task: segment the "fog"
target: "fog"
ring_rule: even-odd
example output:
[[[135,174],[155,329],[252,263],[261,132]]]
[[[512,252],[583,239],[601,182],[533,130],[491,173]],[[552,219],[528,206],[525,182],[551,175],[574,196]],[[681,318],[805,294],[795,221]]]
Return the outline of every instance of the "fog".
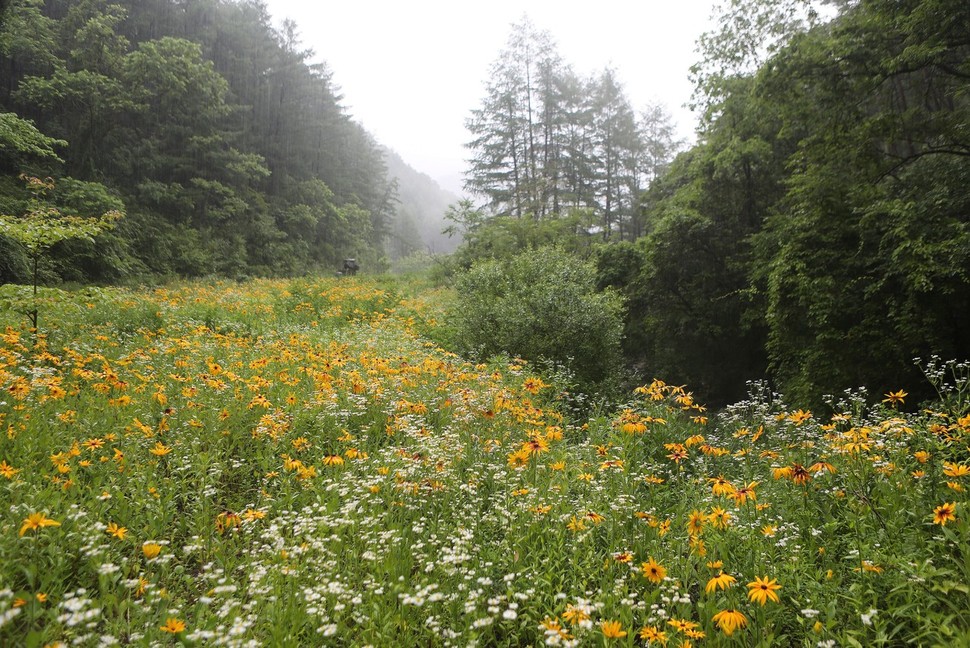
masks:
[[[468,136],[464,124],[471,110],[480,105],[490,65],[504,47],[512,24],[527,16],[537,28],[550,31],[564,60],[582,74],[591,74],[611,65],[616,71],[634,108],[640,111],[650,102],[663,102],[673,115],[680,137],[690,138],[696,121],[685,105],[692,94],[687,70],[696,60],[695,46],[698,36],[708,28],[712,0],[656,1],[602,0],[582,6],[549,0],[497,0],[487,3],[422,0],[409,2],[364,0],[353,3],[309,3],[302,0],[267,0],[267,6],[277,24],[288,18],[297,22],[304,46],[314,49],[317,60],[327,62],[349,112],[382,143],[397,151],[408,164],[434,178],[445,189],[460,193]]]

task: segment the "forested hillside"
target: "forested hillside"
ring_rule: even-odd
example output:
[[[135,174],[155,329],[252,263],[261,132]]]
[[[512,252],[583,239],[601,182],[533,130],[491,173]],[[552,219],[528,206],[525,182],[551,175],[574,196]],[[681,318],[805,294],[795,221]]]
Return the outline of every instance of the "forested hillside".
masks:
[[[388,250],[393,258],[400,258],[419,251],[434,254],[445,254],[453,252],[459,241],[442,233],[447,224],[444,217],[450,205],[459,201],[458,197],[443,189],[430,177],[413,169],[395,151],[384,149],[388,177],[396,181],[397,197],[397,215]]]
[[[380,267],[390,233],[396,228],[398,183],[388,176],[382,147],[346,112],[326,66],[315,62],[313,52],[301,45],[296,25],[287,21],[278,29],[262,3],[201,0],[197,2],[102,0],[58,1],[16,0],[6,9],[0,40],[0,107],[5,125],[0,135],[0,214],[24,214],[28,197],[19,174],[55,178],[55,188],[44,198],[64,213],[93,216],[113,208],[127,212],[113,233],[90,242],[61,243],[54,251],[55,265],[40,268],[50,279],[113,281],[146,274],[187,276],[301,273],[311,269],[331,271],[343,257],[356,256],[369,268]],[[0,281],[25,280],[27,271],[20,249],[0,237]]]

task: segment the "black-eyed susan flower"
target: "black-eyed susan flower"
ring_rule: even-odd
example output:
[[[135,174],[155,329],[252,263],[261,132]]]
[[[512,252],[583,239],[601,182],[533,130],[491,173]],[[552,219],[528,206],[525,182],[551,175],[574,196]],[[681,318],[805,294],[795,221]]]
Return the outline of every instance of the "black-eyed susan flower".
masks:
[[[584,530],[587,528],[583,519],[572,516],[570,520],[567,524],[567,529],[571,531],[576,532]]]
[[[712,494],[716,496],[728,496],[735,492],[736,488],[722,474],[715,478],[708,478],[708,482],[712,483]]]
[[[666,576],[666,569],[654,560],[654,559],[651,555],[648,561],[641,564],[642,575],[652,582],[657,584],[661,583]]]
[[[634,555],[630,552],[627,551],[623,552],[619,552],[612,554],[615,561],[625,564],[629,564],[633,561]]]
[[[0,476],[1,476],[11,481],[20,470],[8,464],[4,461],[0,461]]]
[[[944,462],[944,469],[943,471],[946,476],[956,478],[970,475],[970,466],[963,464],[959,464],[948,462]]]
[[[948,503],[945,503],[935,508],[933,512],[934,517],[933,522],[942,526],[945,526],[948,521],[955,521],[956,519],[955,513],[956,507],[956,502],[952,502]]]
[[[686,527],[689,535],[694,536],[700,535],[703,531],[704,526],[707,520],[707,515],[701,511],[697,510],[693,510],[688,517]]]
[[[782,588],[775,579],[756,577],[755,581],[748,583],[747,586],[749,589],[748,595],[750,600],[764,606],[769,599],[776,603],[780,601],[776,591]]]
[[[645,641],[650,645],[655,644],[666,645],[668,639],[665,632],[652,625],[642,627],[639,633],[639,638]]]
[[[621,621],[605,620],[600,624],[601,632],[605,638],[624,638],[628,633],[622,629]]]
[[[712,621],[716,623],[721,631],[725,634],[729,636],[733,634],[735,630],[744,628],[747,624],[747,618],[740,611],[733,609],[728,609],[720,611],[712,617]]]
[[[730,587],[736,582],[736,578],[722,571],[718,575],[710,579],[706,585],[705,592],[709,594],[714,592],[718,589],[725,590]]]
[[[893,407],[904,404],[904,400],[908,393],[903,390],[900,390],[884,394],[885,397],[882,402],[888,404]]]
[[[725,530],[730,526],[732,517],[730,512],[720,507],[713,507],[710,514],[708,515],[708,519],[713,526],[718,529]]]
[[[759,482],[753,481],[748,484],[737,489],[730,497],[737,505],[744,505],[748,499],[755,501],[757,500],[756,491]]]
[[[153,448],[148,451],[155,456],[165,456],[171,452],[171,448],[167,446],[160,441],[158,441]]]
[[[567,609],[563,612],[562,617],[565,621],[571,625],[577,625],[590,619],[590,611],[587,606],[583,605],[574,606],[573,604],[567,604]]]

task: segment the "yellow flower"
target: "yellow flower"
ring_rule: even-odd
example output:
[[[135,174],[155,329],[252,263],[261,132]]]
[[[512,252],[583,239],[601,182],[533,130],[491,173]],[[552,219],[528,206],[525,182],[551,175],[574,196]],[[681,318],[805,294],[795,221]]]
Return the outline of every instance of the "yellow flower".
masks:
[[[811,411],[805,411],[800,409],[795,412],[791,414],[787,417],[790,421],[794,422],[796,425],[800,425],[812,417]]]
[[[639,637],[650,644],[657,643],[661,645],[666,645],[667,641],[667,637],[665,632],[660,630],[654,626],[645,626],[640,630]]]
[[[602,523],[605,519],[605,517],[593,511],[588,511],[584,517],[591,520],[594,524],[598,524]]]
[[[127,527],[122,527],[117,524],[113,522],[108,524],[106,531],[106,533],[115,537],[120,540],[124,539],[128,532]]]
[[[150,453],[156,456],[164,456],[171,452],[171,448],[158,441],[152,449],[149,450]]]
[[[729,609],[720,611],[711,618],[725,634],[729,636],[737,629],[746,627],[747,622],[747,618],[740,612],[734,609]]]
[[[28,531],[32,531],[40,528],[54,526],[60,526],[60,522],[54,520],[46,517],[45,513],[31,513],[23,522],[18,535],[22,536]]]
[[[730,495],[734,493],[736,489],[723,475],[720,475],[716,478],[708,478],[708,481],[712,483],[712,494],[716,496],[721,496]]]
[[[531,452],[526,448],[520,448],[520,449],[508,455],[508,466],[511,468],[516,468],[523,467],[527,465],[531,456]]]
[[[723,530],[727,529],[730,524],[731,518],[731,513],[720,507],[713,507],[711,512],[708,518],[714,527]]]
[[[621,638],[627,636],[627,632],[622,629],[621,621],[603,621],[601,624],[601,630],[605,638]]]
[[[708,517],[702,512],[694,509],[690,514],[686,525],[689,535],[693,536],[701,534],[705,523]]]
[[[755,489],[758,486],[759,482],[755,481],[749,482],[749,484],[738,489],[730,496],[737,505],[744,505],[748,499],[755,501],[757,500]]]
[[[644,576],[653,583],[661,583],[666,576],[666,569],[655,561],[651,555],[648,562],[641,563],[641,569]]]
[[[904,404],[904,398],[909,394],[902,390],[895,392],[890,392],[883,395],[886,397],[882,402],[887,403],[894,407],[900,404]]]
[[[582,607],[577,607],[567,603],[567,608],[563,613],[561,617],[571,625],[577,625],[590,618],[589,613]]]
[[[142,546],[142,550],[143,554],[146,558],[150,560],[156,557],[160,554],[161,550],[161,546],[159,544],[151,542],[145,542]]]
[[[712,593],[718,589],[725,590],[737,581],[734,577],[721,571],[718,575],[709,580],[705,588],[705,593]]]
[[[165,625],[160,626],[160,630],[167,633],[177,634],[185,630],[186,626],[184,622],[174,617],[170,617],[166,619]]]
[[[668,622],[669,625],[679,632],[686,633],[697,628],[698,624],[699,623],[686,619],[671,618]]]
[[[944,465],[944,474],[949,477],[962,477],[970,474],[970,466],[955,463],[945,462]]]
[[[548,450],[548,443],[542,436],[533,435],[528,441],[524,442],[520,450],[520,452],[524,453],[530,456],[532,455],[536,455]]]
[[[19,470],[8,464],[4,461],[0,461],[0,476],[2,476],[11,481]]]
[[[935,508],[933,512],[934,514],[934,523],[943,526],[949,521],[955,521],[956,519],[955,512],[956,502],[949,503],[945,503]]]
[[[752,602],[759,602],[763,607],[769,598],[775,602],[781,602],[776,592],[781,587],[774,578],[770,580],[766,577],[762,578],[756,576],[756,580],[747,584],[749,590],[748,594],[749,598]]]
[[[583,520],[573,515],[567,525],[568,530],[576,532],[584,530],[587,528]]]
[[[528,392],[532,394],[537,394],[539,391],[547,386],[540,378],[530,377],[525,380],[523,384],[523,388]]]

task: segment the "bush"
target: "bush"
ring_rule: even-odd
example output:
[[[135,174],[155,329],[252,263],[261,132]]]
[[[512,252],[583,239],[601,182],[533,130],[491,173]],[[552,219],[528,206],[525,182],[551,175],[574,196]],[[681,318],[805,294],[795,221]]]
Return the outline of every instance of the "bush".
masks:
[[[597,292],[595,272],[591,266],[557,248],[540,248],[504,259],[477,262],[456,281],[458,296],[451,319],[457,339],[457,345],[462,352],[482,358],[504,353],[534,362],[547,361],[564,366],[573,373],[582,389],[596,389],[620,367],[620,346],[623,328],[622,299],[613,291]]]

